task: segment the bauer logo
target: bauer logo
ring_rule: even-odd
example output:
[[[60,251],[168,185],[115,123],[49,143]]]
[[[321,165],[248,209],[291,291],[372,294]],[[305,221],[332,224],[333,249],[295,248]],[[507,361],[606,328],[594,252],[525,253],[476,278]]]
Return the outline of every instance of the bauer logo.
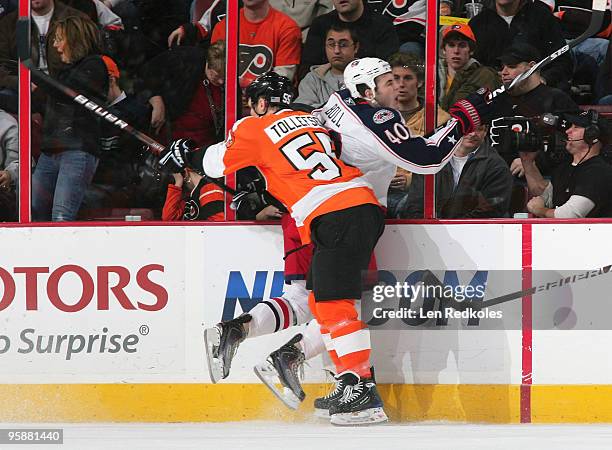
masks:
[[[164,265],[148,264],[136,269],[117,265],[88,268],[77,265],[64,265],[57,267],[0,267],[0,312],[12,307],[31,311],[37,311],[50,306],[62,312],[73,313],[87,309],[108,310],[117,309],[151,311],[160,311],[167,305],[169,296],[167,289],[158,281],[164,279]]]
[[[238,304],[243,312],[248,312],[258,303],[265,299],[279,296],[283,293],[284,277],[283,271],[257,271],[253,274],[251,273],[247,276],[239,271],[231,271],[228,276],[227,286],[223,311],[221,321],[231,320],[236,314],[236,308]],[[249,282],[245,280],[254,280]]]

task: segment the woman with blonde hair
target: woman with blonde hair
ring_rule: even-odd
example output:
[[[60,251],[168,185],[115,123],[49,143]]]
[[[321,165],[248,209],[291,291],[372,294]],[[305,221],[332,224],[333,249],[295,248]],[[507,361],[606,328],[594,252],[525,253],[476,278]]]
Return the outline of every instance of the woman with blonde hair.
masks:
[[[85,192],[91,182],[99,161],[100,147],[101,118],[76,104],[69,97],[50,89],[45,112],[41,150],[41,154],[32,178],[32,212],[34,220],[45,221],[68,221],[75,220]],[[104,104],[107,98],[109,82],[108,72],[100,54],[101,52],[99,30],[89,18],[78,16],[69,16],[55,23],[50,35],[54,36],[52,43],[66,67],[55,76],[59,82],[91,99]]]

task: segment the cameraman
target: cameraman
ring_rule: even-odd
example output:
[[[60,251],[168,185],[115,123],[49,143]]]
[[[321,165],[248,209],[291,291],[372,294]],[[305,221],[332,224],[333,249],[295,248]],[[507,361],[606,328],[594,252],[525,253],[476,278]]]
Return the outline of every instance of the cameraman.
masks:
[[[566,131],[566,143],[565,148],[572,158],[571,162],[562,163],[553,171],[552,182],[545,180],[535,163],[537,152],[521,152],[520,156],[525,172],[530,194],[535,196],[526,204],[528,211],[538,217],[555,218],[610,217],[612,212],[612,168],[600,155],[603,145],[609,142],[612,136],[607,122],[603,119],[598,119],[595,111],[590,110],[574,115],[566,115],[565,120],[569,127]]]
[[[219,221],[225,220],[224,207],[224,194],[220,187],[211,182],[198,173],[202,171],[201,162],[202,153],[194,154],[184,170],[178,165],[167,164],[168,171],[172,173],[174,184],[169,184],[165,203],[163,207],[162,216],[162,221],[185,220],[196,220]],[[187,139],[177,141],[187,143]]]

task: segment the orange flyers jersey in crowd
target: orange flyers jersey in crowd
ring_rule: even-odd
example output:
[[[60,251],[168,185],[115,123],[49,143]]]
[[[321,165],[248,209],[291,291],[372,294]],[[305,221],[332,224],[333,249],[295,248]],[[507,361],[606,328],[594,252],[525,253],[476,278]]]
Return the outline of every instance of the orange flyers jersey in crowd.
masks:
[[[295,65],[300,64],[302,39],[301,30],[294,20],[271,7],[269,13],[263,21],[257,23],[249,22],[245,17],[243,8],[240,12],[239,61],[239,73],[240,85],[243,89],[259,76],[279,66]],[[212,43],[225,38],[225,18],[214,27],[211,39]]]
[[[310,242],[309,227],[313,218],[326,213],[368,203],[378,204],[370,184],[362,178],[361,171],[333,157],[333,145],[328,133],[311,114],[285,109],[262,117],[248,117],[236,122],[225,142],[208,147],[203,158],[203,167],[207,175],[217,178],[248,166],[256,166],[266,179],[268,191],[288,208],[298,227],[304,244]]]

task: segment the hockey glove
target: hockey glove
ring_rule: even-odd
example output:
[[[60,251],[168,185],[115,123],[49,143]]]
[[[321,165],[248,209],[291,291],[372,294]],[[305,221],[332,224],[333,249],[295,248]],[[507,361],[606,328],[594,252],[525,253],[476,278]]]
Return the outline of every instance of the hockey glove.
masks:
[[[191,153],[196,150],[195,142],[190,139],[179,139],[172,142],[160,155],[159,166],[165,169],[172,173],[179,173],[183,171],[188,164],[190,159]]]
[[[459,121],[462,130],[462,134],[465,135],[473,131],[479,126],[487,123],[490,119],[493,112],[492,101],[490,93],[487,89],[482,88],[477,91],[466,98],[459,100],[449,108],[449,114],[454,118]]]
[[[529,134],[531,127],[531,123],[525,116],[513,116],[511,117],[501,117],[494,119],[489,132],[492,144],[495,146],[500,144],[503,139],[507,139],[514,133],[522,133]]]
[[[241,191],[234,196],[231,205],[232,209],[236,210],[238,216],[242,219],[254,219],[257,214],[268,205],[262,192],[246,191]]]

